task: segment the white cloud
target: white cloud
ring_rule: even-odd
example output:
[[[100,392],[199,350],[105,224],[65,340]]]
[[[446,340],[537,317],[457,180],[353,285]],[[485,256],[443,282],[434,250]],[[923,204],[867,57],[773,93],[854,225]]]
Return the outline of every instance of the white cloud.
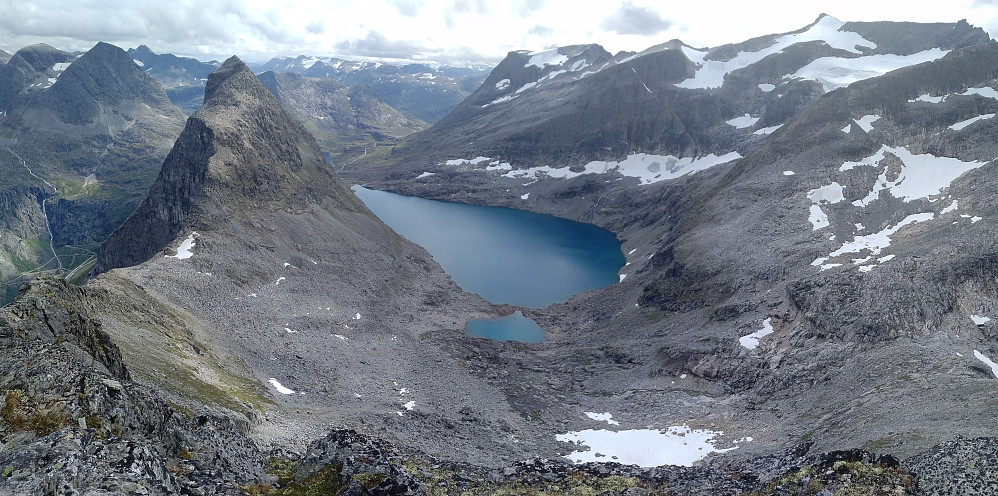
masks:
[[[998,27],[996,0],[958,0],[954,3],[843,0],[831,5],[814,1],[773,0],[762,10],[753,2],[727,2],[723,15],[718,15],[716,5],[708,2],[656,2],[649,0],[594,2],[583,7],[573,0],[355,0],[333,2],[248,0],[137,2],[129,0],[36,0],[7,2],[0,17],[0,48],[11,52],[29,44],[43,42],[65,50],[87,50],[100,40],[126,48],[145,44],[158,52],[221,60],[234,53],[251,62],[279,55],[348,55],[338,50],[361,50],[375,55],[380,47],[394,53],[405,47],[418,48],[417,57],[428,60],[455,60],[463,56],[495,63],[513,49],[539,50],[555,45],[599,43],[611,52],[643,49],[676,37],[699,47],[742,41],[755,36],[792,31],[806,26],[824,10],[844,21],[903,20],[926,22],[953,22],[962,18],[982,27]],[[668,19],[681,19],[683,24],[673,23]]]

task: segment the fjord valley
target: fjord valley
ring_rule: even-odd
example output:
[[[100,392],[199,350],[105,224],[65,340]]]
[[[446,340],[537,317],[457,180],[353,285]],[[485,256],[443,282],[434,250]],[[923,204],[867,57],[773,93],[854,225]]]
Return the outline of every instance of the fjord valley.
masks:
[[[998,45],[981,29],[965,23],[845,22],[823,15],[801,29],[707,49],[674,40],[637,52],[610,53],[597,44],[512,52],[447,112],[421,114],[365,88],[308,75],[254,71],[235,56],[211,67],[201,101],[186,119],[157,80],[119,49],[104,43],[79,56],[43,46],[24,47],[0,67],[5,210],[0,215],[8,280],[32,278],[0,312],[3,405],[0,409],[0,488],[13,493],[118,494],[945,494],[990,493],[996,486],[993,388],[998,387],[998,344],[995,340],[995,116],[998,110]],[[350,184],[433,200],[526,210],[599,226],[615,237],[624,261],[605,285],[544,305],[490,301],[458,285],[428,250],[392,230],[349,189]],[[512,317],[533,320],[544,338],[500,341],[466,333],[468,322]],[[357,153],[336,139],[378,142],[379,153]],[[58,275],[76,264],[90,276],[78,285]],[[336,64],[300,56],[294,63],[306,70]]]

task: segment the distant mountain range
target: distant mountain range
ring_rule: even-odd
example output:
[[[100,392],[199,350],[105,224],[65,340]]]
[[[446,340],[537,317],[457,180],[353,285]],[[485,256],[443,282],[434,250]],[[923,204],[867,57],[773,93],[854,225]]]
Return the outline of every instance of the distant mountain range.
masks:
[[[190,114],[197,110],[202,104],[204,95],[204,86],[208,75],[219,66],[219,62],[215,61],[203,62],[187,57],[178,57],[172,54],[157,54],[153,52],[144,44],[136,48],[127,50],[129,56],[148,73],[157,79],[165,87],[172,102],[186,113]]]
[[[335,80],[348,87],[364,84],[377,96],[393,107],[426,122],[434,123],[453,109],[479,86],[488,73],[489,67],[468,68],[419,64],[394,64],[378,62],[360,62],[328,57],[312,57],[303,55],[296,57],[282,57],[250,66],[258,74],[268,72],[297,74],[314,78],[326,78]],[[166,87],[172,101],[179,107],[189,113],[197,109],[203,98],[203,88],[207,75],[219,66],[217,61],[202,62],[195,59],[167,54],[156,54],[143,44],[137,48],[128,50],[129,55]]]
[[[363,84],[348,87],[333,79],[307,77],[292,73],[265,72],[257,76],[284,107],[300,120],[318,141],[328,160],[338,169],[351,162],[372,155],[383,155],[403,137],[430,127],[425,122],[392,107],[379,98],[370,88]]]
[[[264,64],[252,66],[256,72],[288,72],[313,77],[332,78],[348,86],[363,84],[387,103],[424,121],[434,123],[446,115],[477,88],[489,73],[490,67],[471,68],[421,64],[404,64],[400,65],[378,62],[358,62],[329,57],[298,56],[294,58],[286,57],[276,58]]]

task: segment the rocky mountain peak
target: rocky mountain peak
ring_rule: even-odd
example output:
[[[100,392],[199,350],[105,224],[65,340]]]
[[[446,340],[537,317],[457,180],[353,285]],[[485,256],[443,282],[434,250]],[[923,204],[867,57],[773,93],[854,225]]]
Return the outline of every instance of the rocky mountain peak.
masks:
[[[266,100],[267,91],[257,80],[252,71],[237,56],[233,56],[228,59],[216,70],[208,76],[205,92],[205,106],[212,104],[234,104],[240,102],[238,96],[248,96],[253,98]]]
[[[8,60],[8,65],[12,67],[16,67],[33,72],[43,72],[57,63],[62,63],[67,62],[75,57],[73,54],[59,50],[46,44],[35,44],[20,49]]]
[[[80,125],[94,122],[102,113],[124,101],[142,101],[151,107],[166,108],[171,106],[165,91],[159,83],[136,65],[124,50],[108,43],[100,42],[90,50],[78,58],[63,71],[44,95],[43,102],[66,123]]]
[[[318,204],[356,210],[362,208],[357,199],[336,182],[315,141],[303,126],[287,112],[240,59],[232,57],[208,77],[203,107],[189,118],[184,130],[176,141],[146,199],[127,221],[109,237],[99,251],[98,272],[142,262],[161,250],[185,228],[203,230],[251,219],[260,213],[284,210],[299,211]]]

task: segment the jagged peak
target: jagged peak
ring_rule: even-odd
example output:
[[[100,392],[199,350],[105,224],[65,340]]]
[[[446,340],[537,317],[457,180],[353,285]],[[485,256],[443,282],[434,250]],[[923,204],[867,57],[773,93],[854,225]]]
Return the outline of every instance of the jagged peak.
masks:
[[[208,76],[205,91],[204,108],[216,105],[234,106],[245,103],[248,98],[262,103],[274,98],[247,65],[236,56],[232,56]],[[273,100],[273,104],[277,104],[277,100]]]

